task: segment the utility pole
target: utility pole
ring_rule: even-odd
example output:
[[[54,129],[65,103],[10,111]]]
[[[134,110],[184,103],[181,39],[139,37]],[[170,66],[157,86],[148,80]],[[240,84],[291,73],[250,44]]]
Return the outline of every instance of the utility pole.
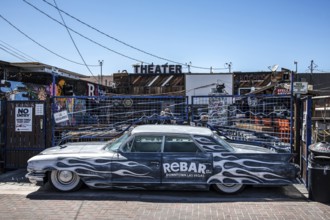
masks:
[[[100,83],[99,84],[103,85],[102,72],[103,60],[99,60],[100,68],[101,72],[100,73]]]
[[[314,62],[315,61],[311,60],[310,71],[311,69],[311,74],[313,74]]]
[[[295,67],[295,74],[297,74],[298,68],[298,62],[296,61],[294,61]]]
[[[192,64],[191,60],[187,65],[188,69],[188,73],[192,73],[190,71],[190,68]]]
[[[231,72],[231,70],[232,62],[228,62],[230,63],[224,63],[228,66],[229,72],[230,74]]]
[[[313,74],[314,68],[315,68],[319,67],[313,62],[315,61],[311,60],[311,65],[307,68],[309,68],[311,72],[310,75],[310,84],[314,85],[313,84]]]

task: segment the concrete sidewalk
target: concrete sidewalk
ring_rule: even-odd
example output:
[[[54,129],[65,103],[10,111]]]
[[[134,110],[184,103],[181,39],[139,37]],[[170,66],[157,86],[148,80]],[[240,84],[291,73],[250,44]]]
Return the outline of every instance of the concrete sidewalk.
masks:
[[[15,170],[0,175],[0,219],[25,219],[29,220],[44,219],[118,219],[139,219],[143,220],[166,219],[170,220],[175,219],[242,219],[246,220],[263,219],[283,219],[330,220],[330,205],[309,201],[306,196],[306,190],[303,185],[280,187],[247,187],[242,193],[235,195],[222,195],[213,191],[205,192],[145,191],[129,191],[93,190],[85,188],[77,192],[62,193],[51,190],[48,186],[38,187],[31,184],[24,178],[26,170]]]

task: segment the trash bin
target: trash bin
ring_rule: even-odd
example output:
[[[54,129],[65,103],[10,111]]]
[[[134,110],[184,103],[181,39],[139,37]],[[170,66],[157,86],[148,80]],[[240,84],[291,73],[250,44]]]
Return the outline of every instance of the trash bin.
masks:
[[[310,199],[319,202],[326,203],[330,203],[330,143],[324,142],[319,142],[314,144],[310,145],[309,149],[310,151],[310,155],[308,161],[308,190]]]

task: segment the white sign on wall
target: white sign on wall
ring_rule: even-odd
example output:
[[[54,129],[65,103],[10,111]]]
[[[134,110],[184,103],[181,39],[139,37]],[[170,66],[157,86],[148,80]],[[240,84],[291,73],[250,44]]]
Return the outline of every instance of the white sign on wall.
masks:
[[[67,110],[65,110],[60,112],[54,113],[54,117],[55,123],[59,123],[64,122],[69,120],[68,114]]]
[[[36,105],[35,111],[35,115],[38,116],[43,116],[44,114],[44,104],[36,104],[35,107]]]
[[[32,116],[33,110],[32,112],[32,107],[16,107],[15,110],[15,131],[24,132],[31,132],[32,130]]]
[[[207,73],[203,74],[186,74],[185,76],[186,88],[186,94],[189,98],[189,103],[191,103],[191,96],[207,96],[211,93],[213,89],[215,89],[218,84],[224,84],[226,94],[231,95],[232,95],[233,76],[231,73],[225,74],[226,73],[218,74],[210,74]]]

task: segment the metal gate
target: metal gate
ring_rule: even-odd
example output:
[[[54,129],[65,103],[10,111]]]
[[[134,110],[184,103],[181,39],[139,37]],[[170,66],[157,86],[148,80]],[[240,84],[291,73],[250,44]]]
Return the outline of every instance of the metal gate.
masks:
[[[5,169],[9,169],[26,168],[27,160],[41,151],[46,148],[47,138],[46,134],[47,130],[47,115],[49,118],[49,112],[46,107],[46,102],[38,101],[6,101],[6,116],[5,125],[6,129],[4,155],[5,165]]]

